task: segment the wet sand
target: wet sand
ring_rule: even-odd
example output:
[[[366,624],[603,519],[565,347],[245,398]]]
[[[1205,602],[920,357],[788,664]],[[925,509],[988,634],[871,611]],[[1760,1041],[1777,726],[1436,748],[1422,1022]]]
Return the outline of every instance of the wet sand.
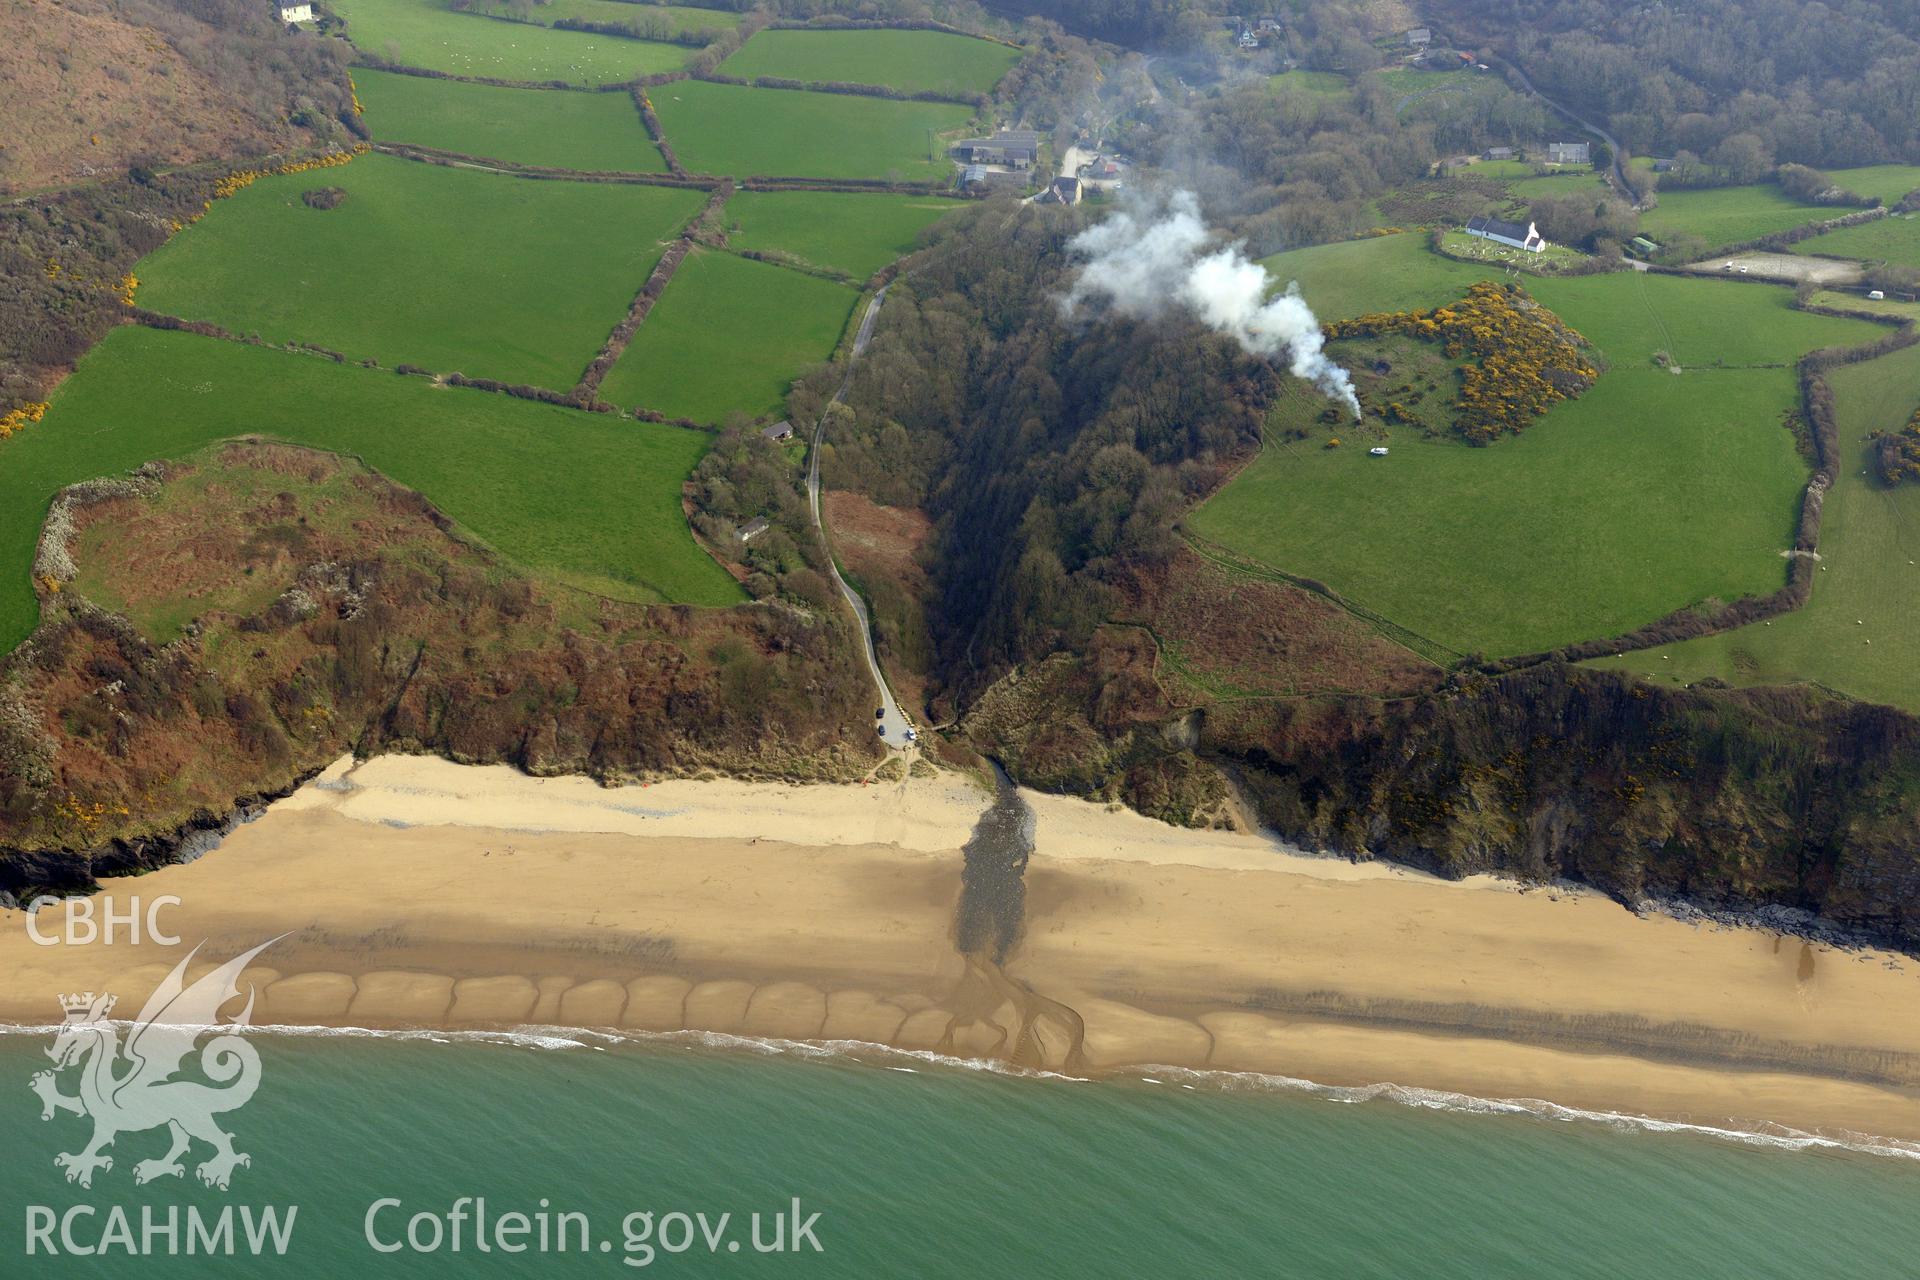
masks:
[[[1075,800],[1034,796],[1036,852],[1024,876],[1025,916],[1000,965],[955,949],[963,846],[992,796],[956,775],[860,788],[681,781],[615,789],[415,758],[385,758],[325,775],[194,863],[111,884],[105,899],[180,897],[161,919],[186,945],[33,946],[18,912],[0,922],[0,1021],[57,1022],[61,991],[115,990],[125,1017],[195,941],[206,940],[197,967],[285,932],[252,969],[258,1023],[384,1027],[580,1026],[863,1041],[1091,1074],[1163,1066],[1285,1075],[1332,1085],[1397,1085],[1749,1129],[1772,1125],[1920,1141],[1920,965],[1888,953],[1839,951],[1765,933],[1637,917],[1596,894],[1517,890],[1503,881],[1444,882],[1390,866],[1297,856],[1258,836],[1183,831]],[[42,933],[59,933],[61,906],[41,917]]]

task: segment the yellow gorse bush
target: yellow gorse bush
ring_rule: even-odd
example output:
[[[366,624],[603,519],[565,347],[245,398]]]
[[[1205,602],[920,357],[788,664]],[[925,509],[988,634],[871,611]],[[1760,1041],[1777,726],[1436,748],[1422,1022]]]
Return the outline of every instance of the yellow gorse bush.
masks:
[[[1515,285],[1476,281],[1461,301],[1421,312],[1371,313],[1325,326],[1329,338],[1361,338],[1396,332],[1440,343],[1449,360],[1473,359],[1462,370],[1455,425],[1470,442],[1486,444],[1504,433],[1518,433],[1560,400],[1576,397],[1591,386],[1599,374],[1588,358],[1585,339]]]
[[[11,411],[0,417],[0,439],[4,439],[32,424],[37,423],[42,419],[48,407],[47,402],[30,402]]]
[[[348,150],[332,152],[296,161],[291,161],[271,169],[248,169],[238,170],[222,177],[215,182],[212,197],[203,202],[202,209],[191,221],[198,221],[199,217],[211,210],[213,201],[232,197],[264,177],[286,175],[345,165],[370,149],[370,144],[358,143]]]
[[[1906,424],[1896,432],[1875,431],[1870,434],[1875,443],[1883,480],[1890,484],[1920,482],[1920,410],[1916,410]]]

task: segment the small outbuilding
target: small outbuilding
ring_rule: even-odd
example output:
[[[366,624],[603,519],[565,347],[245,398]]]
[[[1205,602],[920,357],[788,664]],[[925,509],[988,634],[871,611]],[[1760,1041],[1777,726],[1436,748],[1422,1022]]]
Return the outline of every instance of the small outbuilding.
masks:
[[[744,543],[765,532],[770,528],[770,521],[763,517],[757,517],[739,526],[736,532],[737,538]]]
[[[1510,146],[1497,146],[1488,148],[1485,152],[1483,158],[1490,161],[1499,160],[1512,160],[1515,156],[1515,149]]]
[[[766,439],[778,443],[783,443],[794,439],[794,429],[789,421],[782,420],[761,429],[761,433]]]
[[[1408,30],[1406,34],[1406,42],[1410,47],[1423,48],[1432,42],[1432,33],[1429,28],[1421,27]]]
[[[305,0],[295,3],[280,3],[276,5],[279,19],[284,24],[314,21],[314,15],[311,3]]]
[[[1885,300],[1885,291],[1876,289],[1869,292],[1867,296],[1871,300]]]

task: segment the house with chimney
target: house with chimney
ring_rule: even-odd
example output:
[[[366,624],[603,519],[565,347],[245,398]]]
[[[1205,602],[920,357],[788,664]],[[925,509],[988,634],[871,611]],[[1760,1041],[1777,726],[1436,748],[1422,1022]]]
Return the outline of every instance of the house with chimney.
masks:
[[[1465,228],[1468,234],[1497,243],[1535,253],[1543,252],[1547,243],[1532,222],[1521,224],[1487,216],[1471,218]]]
[[[1559,165],[1585,165],[1591,163],[1591,151],[1589,142],[1552,142],[1548,144],[1547,163]]]

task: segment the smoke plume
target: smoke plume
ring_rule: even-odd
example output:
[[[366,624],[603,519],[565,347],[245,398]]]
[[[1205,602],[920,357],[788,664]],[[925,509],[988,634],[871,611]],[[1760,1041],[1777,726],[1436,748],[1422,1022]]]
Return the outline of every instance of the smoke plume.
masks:
[[[1324,354],[1322,328],[1294,285],[1271,297],[1272,277],[1236,243],[1209,251],[1210,234],[1200,216],[1197,198],[1189,191],[1179,191],[1162,201],[1136,201],[1074,237],[1070,246],[1088,257],[1064,302],[1069,315],[1096,303],[1126,316],[1149,318],[1174,305],[1185,306],[1213,329],[1236,339],[1248,352],[1265,358],[1287,351],[1292,372],[1346,405],[1356,420],[1362,415],[1348,373]]]

